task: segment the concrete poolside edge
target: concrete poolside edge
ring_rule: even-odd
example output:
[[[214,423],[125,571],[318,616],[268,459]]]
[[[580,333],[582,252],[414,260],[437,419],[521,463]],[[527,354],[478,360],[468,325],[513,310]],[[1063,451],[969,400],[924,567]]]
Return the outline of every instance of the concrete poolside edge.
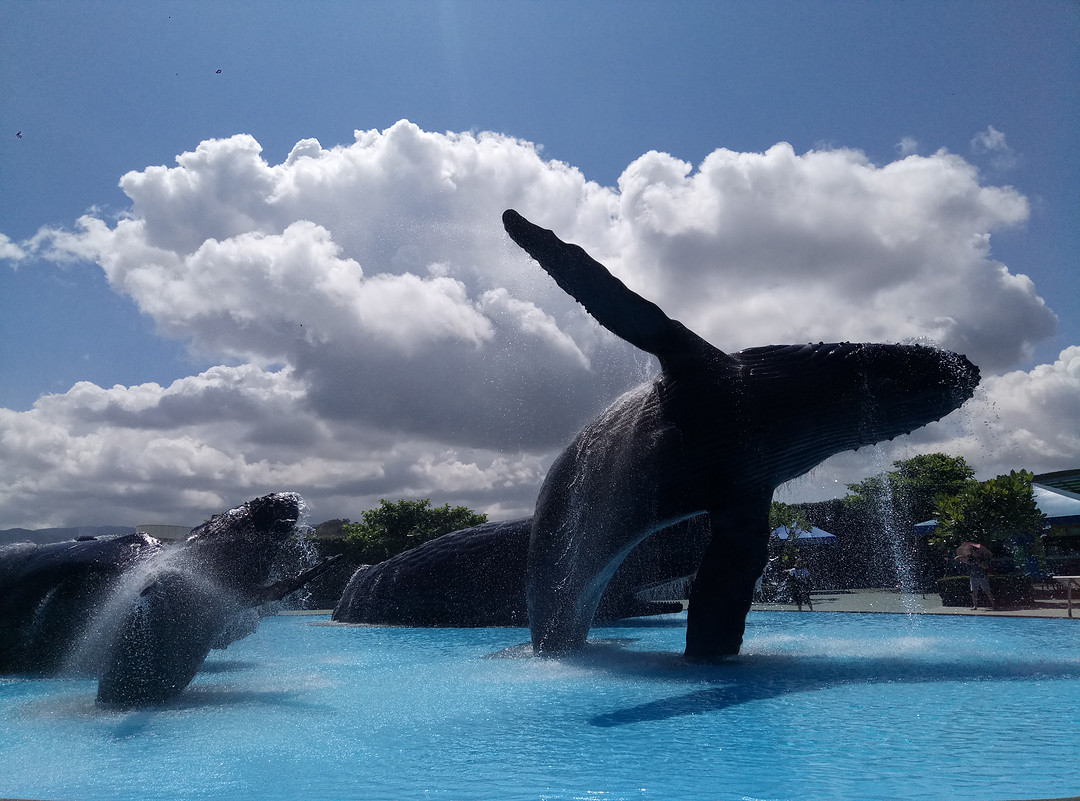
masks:
[[[940,615],[1004,617],[1046,619],[1072,619],[1080,621],[1080,598],[1074,603],[1073,618],[1069,618],[1065,600],[1038,601],[1036,608],[1016,608],[990,609],[984,607],[974,610],[964,607],[947,607],[942,605],[940,597],[936,594],[902,594],[898,590],[880,589],[815,591],[810,595],[815,611],[848,613]],[[753,603],[751,611],[769,611],[798,612],[797,605],[788,603]],[[332,614],[332,609],[280,611],[278,615],[315,616]]]
[[[1037,601],[1035,608],[1004,608],[998,609],[943,606],[939,595],[935,593],[919,594],[904,594],[897,590],[879,589],[858,590],[814,591],[811,595],[814,611],[854,613],[882,613],[886,614],[974,616],[1080,620],[1080,600],[1074,603],[1073,618],[1069,618],[1065,600]],[[753,603],[752,611],[798,611],[796,604],[782,603]]]

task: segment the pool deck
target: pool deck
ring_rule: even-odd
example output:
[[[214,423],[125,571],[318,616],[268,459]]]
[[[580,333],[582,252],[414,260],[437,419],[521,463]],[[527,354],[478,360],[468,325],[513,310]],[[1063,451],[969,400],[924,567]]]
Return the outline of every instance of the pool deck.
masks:
[[[1069,619],[1065,599],[1036,601],[1036,608],[1005,608],[994,610],[984,607],[974,610],[965,607],[944,607],[937,593],[922,595],[902,595],[898,590],[878,589],[815,591],[810,594],[815,611],[850,613],[918,614],[943,615],[973,615],[998,617],[1053,618]],[[759,611],[798,611],[796,605],[781,603],[754,603],[751,609]],[[293,615],[330,615],[332,609],[283,611],[278,614]],[[1073,619],[1080,623],[1080,597],[1075,597],[1073,603]]]
[[[1037,600],[1035,608],[1005,608],[994,610],[980,606],[976,611],[966,607],[944,607],[937,593],[903,595],[898,590],[878,589],[858,590],[814,591],[811,596],[815,611],[864,613],[955,615],[973,615],[999,617],[1056,618],[1068,618],[1066,600]],[[797,611],[795,604],[773,603],[754,603],[752,609],[762,611]],[[1073,598],[1073,620],[1080,622],[1080,598]]]

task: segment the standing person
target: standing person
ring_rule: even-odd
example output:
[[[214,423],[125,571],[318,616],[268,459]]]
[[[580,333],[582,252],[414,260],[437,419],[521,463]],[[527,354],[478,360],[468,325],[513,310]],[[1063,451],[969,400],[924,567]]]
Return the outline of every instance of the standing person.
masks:
[[[975,544],[968,559],[969,575],[969,581],[972,599],[972,610],[976,610],[978,606],[978,592],[983,592],[989,601],[991,610],[996,608],[996,603],[990,588],[988,572],[990,561],[989,551],[983,546]]]
[[[808,605],[810,611],[814,611],[810,596],[810,572],[804,563],[801,557],[796,560],[795,567],[788,571],[789,578],[788,583],[790,592],[800,611],[804,602]]]

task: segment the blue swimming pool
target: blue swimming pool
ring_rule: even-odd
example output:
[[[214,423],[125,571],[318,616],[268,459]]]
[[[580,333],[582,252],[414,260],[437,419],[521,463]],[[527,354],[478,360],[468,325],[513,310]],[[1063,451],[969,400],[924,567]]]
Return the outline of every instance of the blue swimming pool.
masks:
[[[1080,724],[1080,627],[1073,621],[850,614],[751,613],[744,655],[731,664],[700,668],[680,661],[686,617],[672,616],[592,631],[596,640],[582,656],[554,661],[523,656],[526,629],[429,630],[332,626],[324,617],[267,618],[255,634],[210,657],[203,672],[177,703],[159,710],[123,714],[95,709],[93,682],[0,679],[0,796],[46,799],[620,799],[988,799],[1060,797],[1080,793],[1080,770],[1074,734]]]

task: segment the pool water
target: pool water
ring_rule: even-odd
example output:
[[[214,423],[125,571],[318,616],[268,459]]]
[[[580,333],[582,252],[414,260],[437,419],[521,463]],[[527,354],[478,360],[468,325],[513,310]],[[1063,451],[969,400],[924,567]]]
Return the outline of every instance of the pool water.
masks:
[[[830,799],[993,799],[1061,797],[1080,793],[1076,733],[1080,724],[1080,629],[1074,621],[925,616],[755,612],[749,618],[744,654],[732,663],[702,668],[681,661],[686,616],[675,615],[593,630],[591,646],[581,655],[555,661],[526,655],[527,629],[421,629],[334,626],[323,617],[289,616],[265,619],[255,634],[208,658],[204,670],[178,701],[163,709],[126,713],[96,709],[93,681],[0,679],[0,796],[42,799],[422,799]]]

